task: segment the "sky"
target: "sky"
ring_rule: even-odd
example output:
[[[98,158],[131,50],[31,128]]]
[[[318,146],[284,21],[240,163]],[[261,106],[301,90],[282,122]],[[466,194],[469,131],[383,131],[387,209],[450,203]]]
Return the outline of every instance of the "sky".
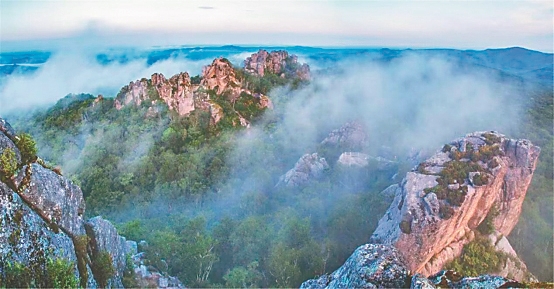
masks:
[[[283,0],[277,1],[189,0],[185,1],[149,0],[62,0],[52,1],[0,0],[0,50],[5,51],[29,48],[50,48],[76,44],[105,46],[110,45],[120,46],[219,45],[231,44],[240,45],[295,45],[318,46],[344,46],[418,48],[424,47],[474,49],[509,47],[518,46],[546,52],[553,52],[553,1],[505,0],[473,1],[415,1],[371,1]]]

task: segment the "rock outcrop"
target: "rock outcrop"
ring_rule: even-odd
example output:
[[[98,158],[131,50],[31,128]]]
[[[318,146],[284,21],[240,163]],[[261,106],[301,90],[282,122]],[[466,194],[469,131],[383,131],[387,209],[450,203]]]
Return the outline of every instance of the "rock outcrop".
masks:
[[[383,288],[399,288],[404,287],[409,273],[404,264],[403,257],[393,247],[375,244],[367,244],[359,247],[355,251],[346,261],[342,266],[330,275],[324,275],[316,279],[307,281],[302,284],[300,288],[374,288],[378,287]]]
[[[262,49],[253,54],[244,61],[245,70],[253,74],[263,76],[267,73],[272,73],[283,77],[296,77],[302,80],[306,80],[310,79],[310,70],[307,64],[299,65],[297,56],[293,55],[289,55],[287,51],[279,50],[281,51],[273,51],[269,53],[265,50]]]
[[[137,254],[136,247],[128,243],[133,243],[118,235],[114,225],[100,217],[93,218],[87,221],[83,220],[85,205],[81,189],[70,181],[49,168],[40,159],[23,165],[20,158],[16,157],[18,172],[8,175],[4,167],[5,160],[0,163],[0,241],[0,286],[29,287],[32,277],[35,287],[53,287],[47,282],[48,269],[47,264],[48,260],[60,259],[74,267],[75,277],[79,279],[81,287],[95,288],[105,283],[109,287],[123,287],[123,277],[128,255]],[[18,147],[12,140],[18,137],[6,121],[0,118],[0,153],[9,148],[21,155]],[[105,275],[97,272],[98,264],[98,254],[108,254],[115,272],[104,280]],[[11,278],[21,274],[28,274],[15,284]],[[175,283],[177,287],[183,287],[179,282],[165,283],[165,287]],[[24,268],[24,272],[17,271],[12,272],[13,268]]]
[[[498,276],[486,275],[475,277],[464,277],[453,271],[441,271],[434,275],[427,278],[419,274],[411,275],[406,265],[402,254],[395,247],[379,244],[365,244],[356,249],[355,251],[341,267],[331,274],[326,274],[316,279],[309,280],[303,283],[299,288],[309,289],[332,288],[426,288],[498,288],[523,287],[526,285],[513,280]]]
[[[218,58],[213,61],[211,65],[204,67],[202,73],[202,79],[200,85],[210,90],[215,90],[217,94],[222,94],[227,91],[233,99],[238,98],[241,92],[245,90],[242,89],[242,84],[237,78],[235,74],[235,70],[232,65],[227,59],[223,58]]]
[[[378,227],[370,238],[370,242],[395,246],[406,258],[407,268],[413,272],[429,275],[442,269],[445,264],[461,254],[463,246],[473,240],[478,226],[483,222],[494,206],[499,213],[489,217],[494,229],[504,236],[508,235],[516,224],[521,211],[521,206],[534,171],[540,150],[528,141],[509,139],[495,132],[475,132],[452,142],[419,166],[414,171],[408,172],[402,182],[387,189],[395,192],[395,197],[388,210],[379,222]]]
[[[216,124],[225,116],[224,111],[220,102],[225,101],[230,108],[234,110],[234,104],[241,97],[251,97],[259,109],[272,108],[271,100],[265,95],[248,90],[237,75],[237,71],[226,58],[217,58],[211,64],[204,67],[198,81],[195,85],[187,72],[180,73],[168,79],[162,74],[154,73],[149,80],[145,78],[131,83],[120,90],[114,102],[115,108],[119,110],[128,105],[139,106],[145,104],[150,107],[144,116],[149,117],[155,117],[159,115],[159,110],[156,106],[157,103],[165,104],[170,110],[180,116],[186,116],[196,110],[202,110],[210,113],[212,123]],[[250,121],[241,115],[237,108],[231,117],[236,118],[236,125],[248,126]]]
[[[186,115],[195,109],[193,94],[193,88],[189,74],[185,72],[175,75],[168,80],[160,73],[153,74],[151,80],[152,85],[156,90],[161,100],[166,103],[170,110],[176,111],[179,115]]]
[[[278,185],[284,185],[288,187],[298,187],[302,186],[306,184],[311,180],[320,178],[329,167],[325,159],[321,157],[316,153],[312,154],[306,154],[301,157],[297,162],[293,168],[280,178]]]

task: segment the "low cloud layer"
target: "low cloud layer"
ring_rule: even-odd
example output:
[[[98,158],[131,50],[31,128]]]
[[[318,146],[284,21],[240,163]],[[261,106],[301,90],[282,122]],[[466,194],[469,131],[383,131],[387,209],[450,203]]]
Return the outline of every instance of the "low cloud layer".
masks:
[[[95,53],[84,53],[73,50],[57,51],[39,70],[32,74],[8,76],[0,88],[0,115],[20,110],[48,106],[70,93],[90,93],[94,95],[100,94],[110,97],[114,97],[122,86],[126,85],[130,82],[144,77],[149,78],[152,74],[157,72],[169,77],[180,72],[188,72],[192,76],[201,73],[202,67],[211,63],[212,59],[189,60],[183,55],[177,54],[168,59],[159,61],[148,66],[146,58],[141,58],[124,63],[115,61],[104,65],[97,62]],[[231,55],[231,61],[238,61],[237,56]],[[243,59],[244,53],[238,56]]]
[[[519,119],[518,109],[520,100],[517,98],[518,90],[514,85],[500,81],[497,76],[484,70],[461,68],[456,64],[440,58],[431,58],[413,54],[384,63],[361,58],[354,61],[339,62],[333,75],[323,76],[317,79],[308,87],[297,92],[280,94],[276,92],[274,98],[287,97],[291,99],[284,109],[283,129],[287,130],[293,144],[314,144],[321,140],[321,136],[347,121],[355,119],[361,120],[369,130],[370,137],[375,144],[386,144],[406,149],[435,147],[441,143],[476,130],[496,130],[506,133],[512,132],[517,126]]]

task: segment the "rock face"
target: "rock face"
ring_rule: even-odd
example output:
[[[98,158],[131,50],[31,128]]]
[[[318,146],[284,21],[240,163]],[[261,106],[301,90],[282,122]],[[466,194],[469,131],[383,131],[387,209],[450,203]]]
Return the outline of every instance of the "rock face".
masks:
[[[112,263],[115,270],[115,274],[109,281],[108,286],[114,288],[122,288],[123,286],[122,280],[126,263],[126,255],[133,252],[127,247],[125,238],[118,235],[116,228],[108,221],[99,216],[88,220],[85,224],[86,231],[91,240],[90,246],[91,248],[91,253],[93,257],[103,251],[109,251],[112,256]]]
[[[294,168],[288,171],[285,175],[281,176],[280,180],[278,185],[282,184],[288,187],[298,187],[306,184],[312,179],[316,179],[321,177],[326,169],[330,168],[329,167],[325,159],[320,157],[316,152],[312,154],[306,154],[301,157],[297,162]]]
[[[44,166],[41,162],[22,164],[18,157],[19,172],[14,176],[1,175],[0,188],[0,272],[7,274],[14,264],[21,264],[35,280],[35,287],[48,287],[44,277],[47,272],[46,262],[50,259],[61,259],[75,266],[75,277],[81,279],[81,287],[95,288],[101,283],[98,274],[94,272],[96,256],[103,251],[110,255],[115,274],[107,280],[108,287],[123,287],[122,279],[126,265],[126,255],[136,253],[136,246],[130,246],[128,241],[118,235],[114,225],[100,217],[93,218],[85,222],[83,218],[85,206],[81,189],[70,181]],[[0,153],[9,147],[20,154],[16,144],[11,139],[17,138],[14,131],[5,129],[0,132]],[[9,287],[13,285],[2,283],[4,275],[0,275],[0,285]],[[0,117],[0,123],[4,128],[10,125]],[[174,282],[170,284],[178,284],[181,288],[180,282]]]
[[[85,234],[82,217],[85,210],[85,205],[81,189],[70,181],[50,170],[45,168],[38,164],[34,163],[28,168],[24,166],[17,177],[16,183],[19,187],[26,186],[22,193],[34,208],[44,214],[50,222],[54,223],[66,230],[68,234],[77,236]],[[27,185],[23,184],[25,177],[29,175],[30,172],[30,179]]]
[[[193,94],[193,90],[189,74],[185,72],[175,75],[168,80],[161,74],[157,73],[153,74],[151,79],[152,85],[156,90],[160,99],[168,105],[169,109],[174,111],[181,115],[186,115],[195,109]]]
[[[387,212],[380,220],[377,228],[369,240],[373,243],[392,245],[398,249],[406,258],[408,269],[413,272],[429,275],[443,268],[445,264],[460,255],[464,245],[473,240],[477,228],[485,219],[494,206],[499,212],[496,217],[491,216],[494,229],[502,235],[508,235],[517,222],[521,211],[521,206],[536,165],[540,149],[526,140],[513,140],[494,132],[476,132],[451,142],[412,172],[409,172],[401,183],[387,189],[395,191],[395,197]]]
[[[331,288],[425,288],[487,288],[522,287],[525,285],[512,280],[497,276],[485,275],[477,277],[463,277],[453,271],[442,271],[428,278],[418,274],[411,276],[401,253],[395,247],[379,244],[366,244],[359,247],[347,260],[341,267],[331,274],[322,276],[317,279],[308,280],[299,287],[308,289]]]
[[[298,62],[297,56],[293,55],[289,55],[287,51],[279,50],[281,51],[273,51],[269,53],[265,50],[262,49],[253,54],[245,60],[244,64],[245,70],[256,75],[263,76],[267,73],[272,73],[284,77],[296,77],[302,80],[308,80],[310,77],[310,70],[307,64],[300,65]]]
[[[56,232],[54,228],[45,223],[38,214],[25,205],[21,198],[8,187],[4,183],[0,182],[0,224],[2,229],[0,232],[0,269],[4,269],[5,264],[9,262],[17,262],[37,271],[43,271],[43,265],[48,257],[47,252],[51,251],[54,255],[76,264],[77,260],[73,243],[71,238],[63,232]]]
[[[215,90],[217,94],[221,94],[227,91],[231,94],[232,98],[235,99],[239,96],[242,90],[241,88],[242,84],[235,76],[235,71],[231,63],[226,59],[222,58],[218,58],[213,61],[211,65],[204,67],[202,73],[202,79],[200,85],[205,87],[206,89]]]

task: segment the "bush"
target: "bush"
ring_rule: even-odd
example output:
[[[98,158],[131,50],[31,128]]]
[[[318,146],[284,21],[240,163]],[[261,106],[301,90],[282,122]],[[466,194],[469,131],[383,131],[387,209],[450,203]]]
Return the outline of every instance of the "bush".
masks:
[[[8,179],[12,177],[15,173],[17,171],[18,165],[16,155],[14,150],[10,148],[6,148],[2,153],[0,156],[0,177],[3,179]]]
[[[113,277],[115,273],[115,269],[113,265],[113,261],[112,257],[108,251],[102,251],[94,254],[92,261],[92,269],[95,279],[98,283],[99,287],[106,288],[108,284],[108,280]]]
[[[75,276],[74,271],[74,264],[71,262],[66,261],[68,260],[58,258],[54,260],[48,259],[46,266],[47,276],[47,283],[46,287],[51,288],[77,288],[79,284],[79,279]]]
[[[507,257],[503,254],[495,250],[488,238],[480,237],[465,245],[462,252],[462,255],[451,263],[445,266],[446,268],[454,270],[466,276],[477,276],[490,273],[498,273],[502,264],[505,262]]]
[[[139,287],[138,283],[136,279],[136,275],[134,269],[133,262],[130,254],[126,254],[126,263],[125,270],[123,276],[122,281],[124,288],[135,288]]]
[[[17,262],[13,263],[8,261],[0,267],[0,288],[29,288],[31,284],[32,280],[32,276],[31,271],[28,267],[23,264]]]
[[[21,154],[21,160],[23,164],[25,164],[36,161],[37,155],[37,150],[36,143],[33,138],[29,134],[23,133],[18,136],[18,140],[16,141],[16,145],[18,148]]]
[[[495,218],[499,215],[499,211],[496,205],[493,205],[485,218],[477,228],[477,229],[480,233],[484,235],[488,235],[494,232],[495,228],[493,222]]]

